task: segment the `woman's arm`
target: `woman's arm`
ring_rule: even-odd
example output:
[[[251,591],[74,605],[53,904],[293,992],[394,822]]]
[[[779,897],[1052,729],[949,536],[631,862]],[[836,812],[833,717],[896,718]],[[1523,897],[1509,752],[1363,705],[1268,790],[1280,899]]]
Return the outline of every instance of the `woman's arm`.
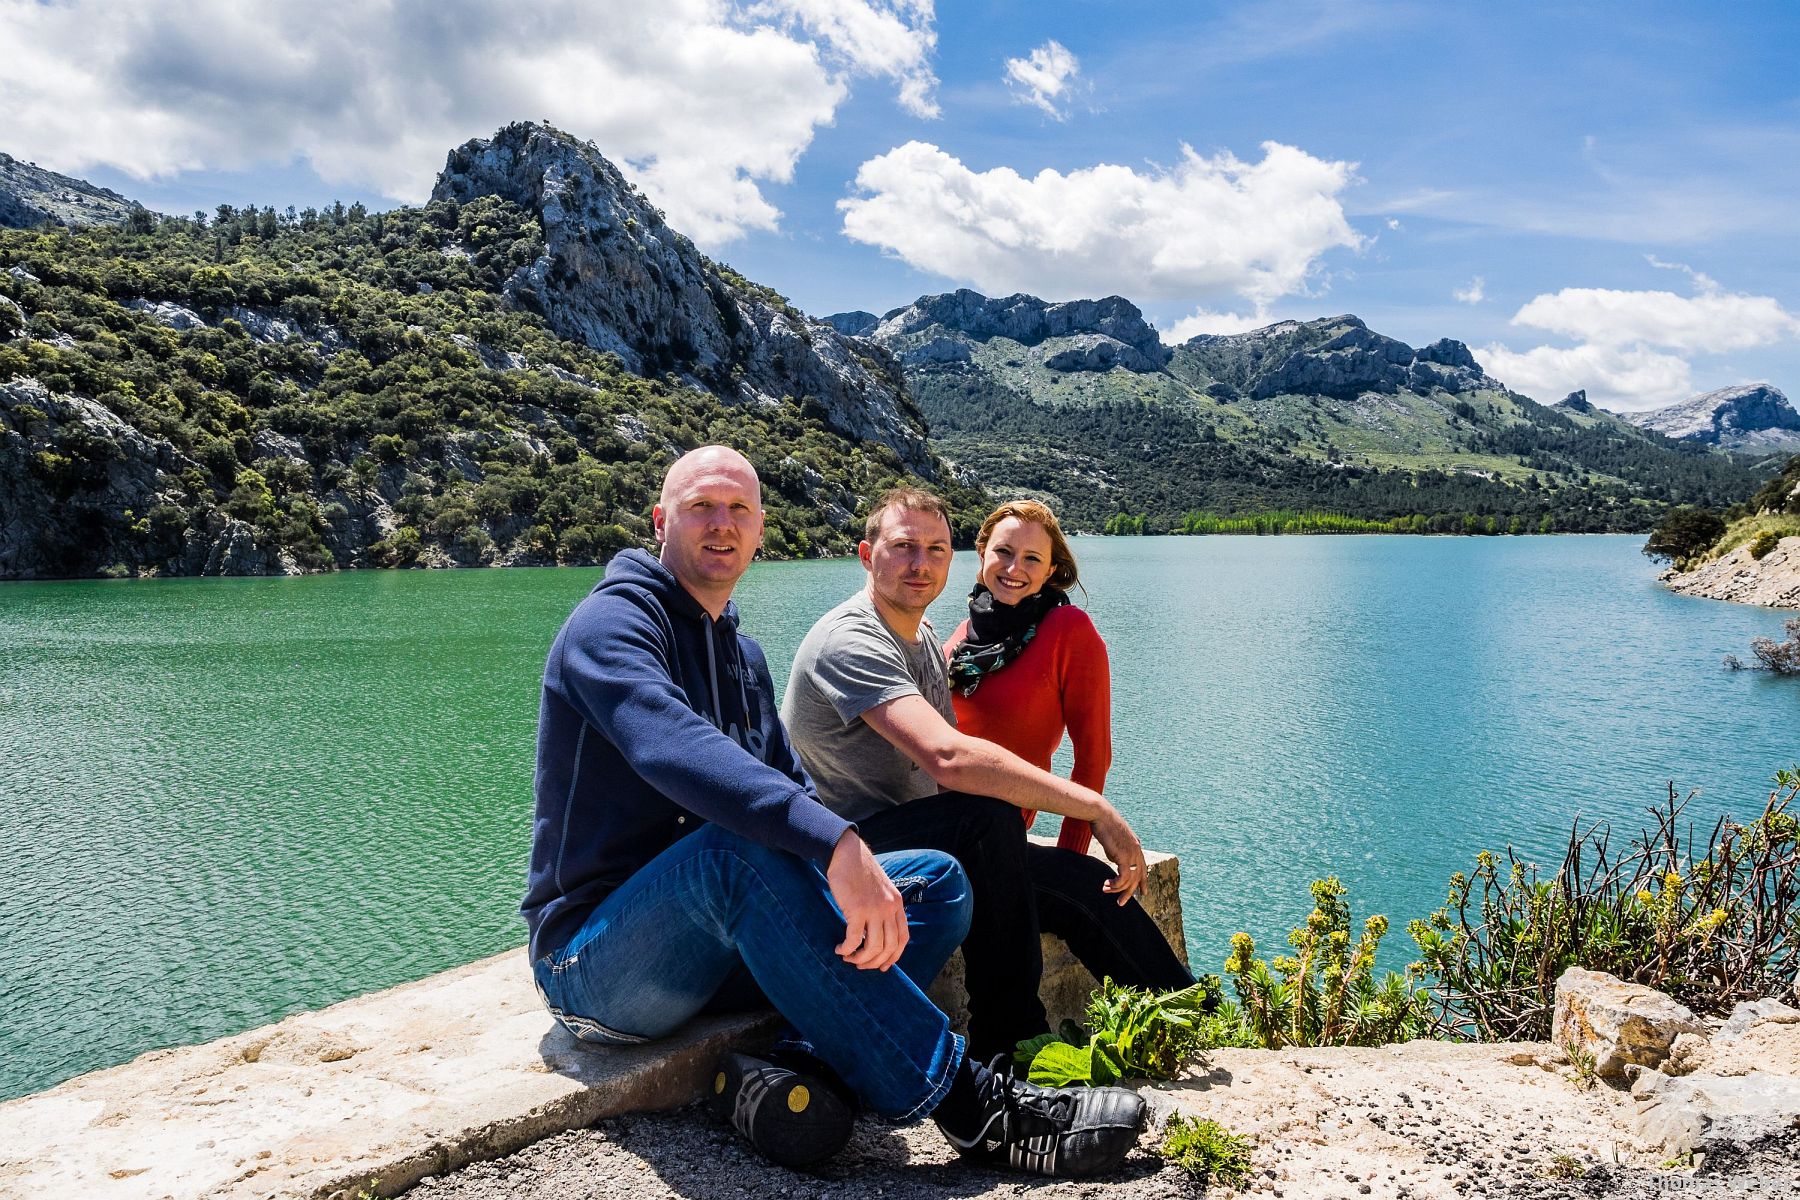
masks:
[[[1111,725],[1110,668],[1105,644],[1084,611],[1074,609],[1066,627],[1058,680],[1064,720],[1068,729],[1073,755],[1072,781],[1102,794],[1112,758]],[[1057,845],[1079,852],[1087,851],[1093,832],[1086,821],[1064,818]]]

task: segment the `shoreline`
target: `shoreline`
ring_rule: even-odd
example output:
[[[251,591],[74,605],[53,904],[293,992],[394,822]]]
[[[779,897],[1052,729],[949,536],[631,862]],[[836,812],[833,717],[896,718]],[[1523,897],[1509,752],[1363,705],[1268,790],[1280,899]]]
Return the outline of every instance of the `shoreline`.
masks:
[[[1776,609],[1800,609],[1800,535],[1782,538],[1760,561],[1752,557],[1748,546],[1740,546],[1726,554],[1691,571],[1683,573],[1671,566],[1657,578],[1676,594]]]

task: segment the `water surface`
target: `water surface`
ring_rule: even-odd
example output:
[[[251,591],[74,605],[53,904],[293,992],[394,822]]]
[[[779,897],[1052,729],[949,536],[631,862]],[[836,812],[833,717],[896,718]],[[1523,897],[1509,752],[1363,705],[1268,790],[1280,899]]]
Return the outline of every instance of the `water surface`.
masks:
[[[207,1040],[519,945],[538,681],[548,643],[597,570],[363,572],[292,579],[80,582],[0,585],[0,836],[9,878],[0,890],[0,1097],[17,1095],[160,1046]],[[1117,760],[1108,791],[1150,845],[1182,855],[1188,936],[1196,965],[1216,970],[1231,931],[1246,928],[1267,947],[1307,912],[1306,882],[1329,872],[1348,882],[1355,915],[1384,910],[1396,923],[1387,960],[1405,962],[1404,921],[1441,901],[1446,879],[1479,849],[1513,843],[1553,860],[1573,816],[1632,827],[1671,781],[1694,790],[1696,817],[1759,810],[1773,769],[1795,762],[1800,682],[1719,669],[1755,635],[1780,636],[1783,613],[1669,595],[1632,538],[1319,538],[1079,539],[1088,605],[1114,656]],[[747,629],[764,642],[780,688],[793,650],[812,620],[862,582],[855,561],[757,565],[738,591]],[[964,553],[934,618],[948,630],[975,568]]]

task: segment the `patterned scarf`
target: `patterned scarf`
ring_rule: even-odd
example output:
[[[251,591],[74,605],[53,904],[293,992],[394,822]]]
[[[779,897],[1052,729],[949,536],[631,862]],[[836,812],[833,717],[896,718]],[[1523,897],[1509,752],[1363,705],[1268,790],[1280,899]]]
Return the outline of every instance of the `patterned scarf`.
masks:
[[[1039,623],[1053,609],[1070,601],[1061,589],[1046,585],[1038,592],[1014,605],[1000,603],[986,587],[978,583],[970,595],[968,637],[953,649],[948,668],[950,684],[965,697],[972,695],[986,675],[999,670],[1018,657],[1035,636]]]

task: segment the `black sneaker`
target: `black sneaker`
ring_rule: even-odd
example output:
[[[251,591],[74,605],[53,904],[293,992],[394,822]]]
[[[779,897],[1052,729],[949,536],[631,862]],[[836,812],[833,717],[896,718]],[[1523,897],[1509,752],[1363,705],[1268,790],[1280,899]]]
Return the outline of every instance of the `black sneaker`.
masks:
[[[838,1152],[847,1142],[852,1131],[853,1115],[831,1087],[820,1079],[743,1054],[729,1053],[720,1060],[715,1072],[709,1105],[770,1160],[793,1169],[810,1166]]]
[[[1011,1076],[997,1057],[980,1084],[985,1123],[967,1142],[943,1130],[946,1137],[962,1156],[1043,1176],[1080,1177],[1107,1172],[1120,1164],[1135,1144],[1145,1120],[1145,1100],[1128,1089],[1109,1087],[1046,1088]]]

